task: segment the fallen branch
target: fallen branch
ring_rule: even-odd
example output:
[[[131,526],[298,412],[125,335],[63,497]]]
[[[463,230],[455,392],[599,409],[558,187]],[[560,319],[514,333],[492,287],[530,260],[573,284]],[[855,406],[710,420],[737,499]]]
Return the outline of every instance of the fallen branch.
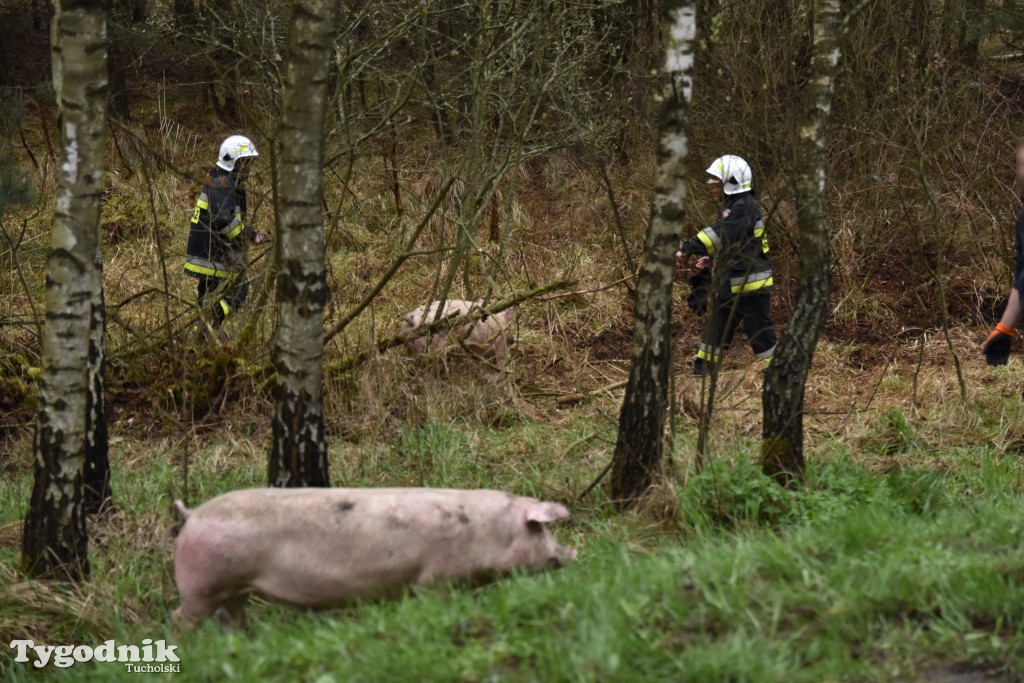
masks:
[[[192,302],[181,297],[171,292],[166,291],[162,289],[151,287],[134,293],[128,296],[123,300],[117,303],[112,304],[107,308],[119,310],[126,305],[138,299],[155,294],[161,295],[168,299],[173,299],[187,306],[191,306]]]
[[[595,293],[607,290],[633,279],[635,275],[628,275],[615,281],[595,288],[563,293],[541,298],[538,300],[545,302],[573,296]]]
[[[364,310],[369,306],[406,260],[415,255],[413,249],[420,235],[436,211],[447,196],[455,178],[451,177],[445,182],[431,206],[421,219],[416,227],[402,252],[376,284],[360,303],[348,313],[325,334],[324,340],[325,344],[349,325]]]
[[[584,393],[544,392],[536,394],[531,394],[531,396],[557,396],[555,402],[559,405],[567,405],[579,403],[590,397],[594,397],[603,393],[624,387],[628,384],[628,379],[612,383]]]
[[[332,372],[345,372],[367,361],[373,356],[418,338],[440,332],[444,332],[468,323],[472,324],[548,292],[564,289],[574,286],[577,282],[568,280],[560,280],[543,286],[521,292],[517,292],[486,307],[473,309],[465,315],[448,317],[378,342],[370,349],[325,365],[325,370]]]

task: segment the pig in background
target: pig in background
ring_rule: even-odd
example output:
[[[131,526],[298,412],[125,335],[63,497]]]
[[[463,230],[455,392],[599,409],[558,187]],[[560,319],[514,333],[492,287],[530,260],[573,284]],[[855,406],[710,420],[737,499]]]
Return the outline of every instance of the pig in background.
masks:
[[[576,549],[560,545],[547,530],[547,524],[570,515],[563,505],[491,490],[411,489],[265,489],[241,490],[223,494],[189,511],[179,500],[174,506],[183,520],[174,549],[174,572],[182,603],[173,616],[174,626],[190,628],[222,607],[234,620],[241,617],[250,594],[257,594],[269,600],[309,608],[340,607],[358,599],[373,599],[400,594],[409,587],[464,580],[489,580],[516,570],[536,571],[562,566],[576,559]]]
[[[503,366],[507,358],[508,347],[516,342],[511,333],[512,309],[508,309],[497,314],[488,316],[474,324],[466,324],[444,332],[418,338],[407,342],[406,349],[411,356],[420,356],[437,353],[443,349],[451,336],[453,340],[462,339],[468,348],[474,353],[485,357],[490,354],[499,366]],[[434,322],[441,301],[434,301],[433,303],[419,307],[404,316],[400,329],[400,334],[405,334],[418,328],[422,325]],[[473,301],[454,299],[445,301],[441,318],[466,315],[474,309],[483,307],[483,300],[479,298]]]

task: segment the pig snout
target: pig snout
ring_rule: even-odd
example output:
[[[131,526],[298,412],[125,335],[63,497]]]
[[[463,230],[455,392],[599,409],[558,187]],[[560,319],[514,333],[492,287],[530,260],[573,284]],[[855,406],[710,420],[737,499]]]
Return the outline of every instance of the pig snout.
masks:
[[[546,560],[539,569],[544,570],[558,569],[566,566],[574,562],[577,557],[577,550],[573,547],[561,545],[551,537],[549,537],[549,543],[545,543],[545,554]]]
[[[550,564],[551,568],[557,568],[565,566],[573,562],[577,559],[577,551],[575,548],[567,546],[556,545],[555,553]]]
[[[522,563],[532,569],[539,570],[562,567],[574,561],[578,555],[576,549],[558,543],[548,529],[550,523],[569,516],[568,510],[562,504],[525,499],[522,514],[525,523],[528,547],[525,553],[531,556],[529,560],[524,559]]]

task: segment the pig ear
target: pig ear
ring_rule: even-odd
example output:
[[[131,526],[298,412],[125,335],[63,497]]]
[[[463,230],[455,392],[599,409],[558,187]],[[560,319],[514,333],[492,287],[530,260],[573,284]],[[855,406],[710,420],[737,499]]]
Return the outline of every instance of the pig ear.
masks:
[[[535,501],[531,501],[527,506],[525,510],[525,521],[528,525],[532,523],[537,524],[546,524],[556,520],[569,517],[569,512],[563,505],[556,503],[551,503]]]

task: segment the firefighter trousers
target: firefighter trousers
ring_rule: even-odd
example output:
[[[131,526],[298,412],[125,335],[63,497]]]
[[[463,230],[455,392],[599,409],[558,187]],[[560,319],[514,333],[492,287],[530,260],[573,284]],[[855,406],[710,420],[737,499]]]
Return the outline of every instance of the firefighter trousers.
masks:
[[[732,297],[719,297],[708,316],[697,355],[697,366],[720,362],[730,347],[736,330],[742,325],[757,359],[766,360],[771,358],[775,350],[777,339],[771,315],[771,300],[768,292]]]
[[[211,315],[212,327],[217,328],[244,303],[248,290],[248,283],[243,273],[238,273],[235,277],[225,278],[203,275],[197,276],[198,286],[198,302],[201,310],[209,311]]]

